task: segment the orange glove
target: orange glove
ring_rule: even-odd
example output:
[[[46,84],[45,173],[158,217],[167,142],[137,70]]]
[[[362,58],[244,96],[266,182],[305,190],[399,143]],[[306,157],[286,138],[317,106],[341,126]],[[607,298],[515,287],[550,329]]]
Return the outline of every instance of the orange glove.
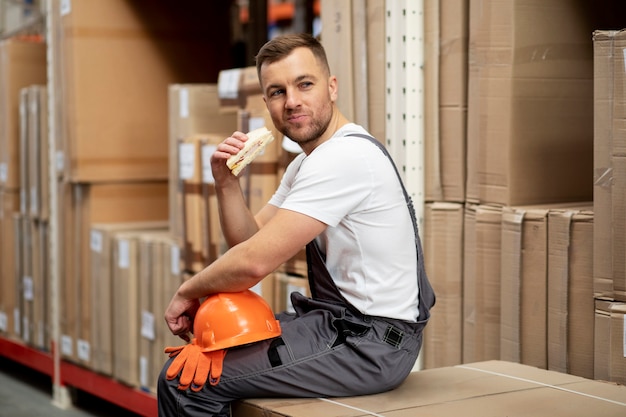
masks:
[[[201,390],[205,384],[210,374],[209,384],[213,385],[217,385],[220,379],[223,367],[223,360],[226,354],[226,349],[219,350],[208,352],[204,352],[202,347],[199,346],[195,338],[193,338],[190,344],[176,347],[166,347],[165,352],[171,357],[176,356],[166,371],[166,376],[167,380],[173,380],[180,374],[178,389],[183,390],[189,388],[196,393]]]

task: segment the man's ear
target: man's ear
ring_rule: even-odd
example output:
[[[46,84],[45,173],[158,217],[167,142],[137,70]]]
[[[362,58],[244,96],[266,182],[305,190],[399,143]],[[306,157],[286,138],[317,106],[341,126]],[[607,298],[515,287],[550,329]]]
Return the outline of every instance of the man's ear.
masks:
[[[338,82],[336,76],[332,75],[329,78],[328,82],[329,94],[330,96],[332,101],[334,102],[337,100],[338,96]]]

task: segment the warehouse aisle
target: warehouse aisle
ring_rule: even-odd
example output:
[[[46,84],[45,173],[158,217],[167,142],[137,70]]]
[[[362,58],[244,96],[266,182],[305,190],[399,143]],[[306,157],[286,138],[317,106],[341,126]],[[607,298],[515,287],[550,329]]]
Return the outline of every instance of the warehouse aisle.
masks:
[[[74,408],[66,410],[55,407],[52,403],[52,383],[49,377],[0,356],[0,417],[103,417],[107,416],[124,417],[137,417],[137,414],[122,409],[83,392],[77,392]]]

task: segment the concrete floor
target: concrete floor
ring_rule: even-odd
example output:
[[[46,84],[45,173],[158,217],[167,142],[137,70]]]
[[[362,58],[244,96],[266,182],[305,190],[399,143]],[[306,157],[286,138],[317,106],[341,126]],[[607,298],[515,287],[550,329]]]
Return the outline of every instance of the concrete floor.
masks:
[[[125,410],[81,391],[73,391],[73,406],[66,410],[56,407],[52,402],[52,383],[51,378],[0,356],[0,417],[103,417],[107,416],[124,417],[137,417],[137,414]]]

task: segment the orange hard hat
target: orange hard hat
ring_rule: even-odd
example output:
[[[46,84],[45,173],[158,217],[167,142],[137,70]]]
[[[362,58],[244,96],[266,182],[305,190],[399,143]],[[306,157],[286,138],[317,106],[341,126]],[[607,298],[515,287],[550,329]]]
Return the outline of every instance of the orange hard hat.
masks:
[[[279,336],[281,332],[280,325],[266,301],[259,295],[249,290],[240,292],[212,294],[202,303],[197,312],[194,321],[194,336],[203,352],[208,352],[246,344]]]

